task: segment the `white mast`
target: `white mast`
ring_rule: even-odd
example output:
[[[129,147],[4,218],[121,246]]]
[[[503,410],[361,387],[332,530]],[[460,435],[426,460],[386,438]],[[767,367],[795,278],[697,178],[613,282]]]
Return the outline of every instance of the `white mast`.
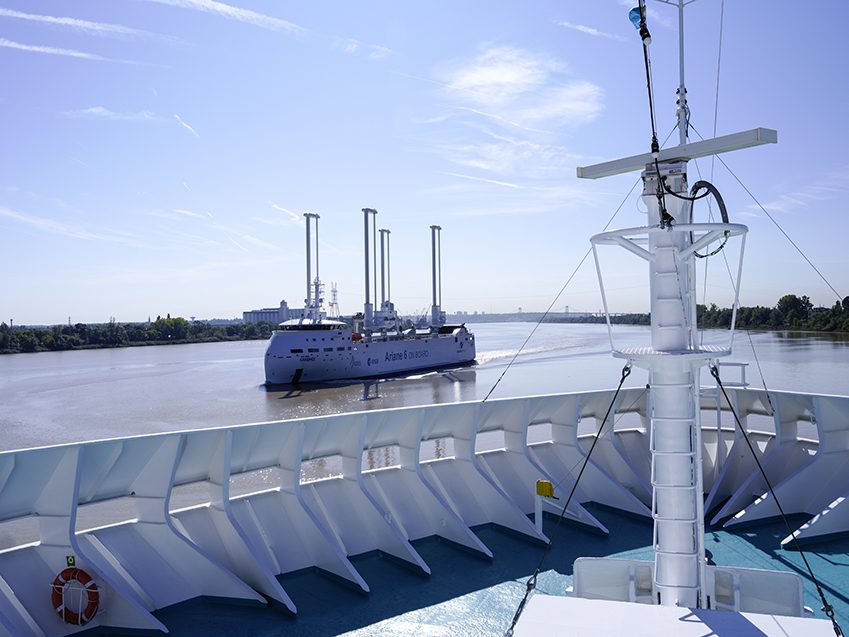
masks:
[[[683,145],[687,142],[689,109],[687,102],[687,92],[685,87],[684,56],[684,12],[685,4],[684,0],[678,0],[679,47],[679,87],[677,91],[677,109],[679,136],[679,144]]]
[[[437,225],[431,225],[432,243],[432,294],[431,323],[435,326],[439,326],[443,324],[441,308],[441,227]]]
[[[388,239],[389,230],[384,228],[379,229],[380,237],[380,261],[381,265],[380,269],[381,273],[381,307],[383,307],[388,299],[387,295],[386,280],[388,265],[386,253],[386,246]]]
[[[577,169],[579,177],[594,178],[642,169],[643,199],[648,209],[648,227],[602,233],[592,238],[593,245],[616,244],[647,260],[649,268],[651,322],[651,348],[614,349],[613,354],[649,371],[650,401],[649,400],[652,500],[655,557],[653,570],[652,599],[657,604],[706,608],[710,585],[706,578],[699,391],[700,369],[711,360],[730,354],[730,340],[727,348],[699,347],[696,340],[695,301],[695,252],[723,236],[746,234],[745,226],[729,224],[692,224],[686,163],[693,158],[778,140],[775,131],[761,129],[692,144],[687,144],[688,111],[684,78],[684,6],[695,0],[659,0],[678,7],[679,28],[678,147]],[[639,26],[644,48],[652,42],[644,21]],[[602,295],[610,329],[609,312],[599,269]],[[734,289],[739,290],[739,277]]]
[[[369,236],[369,216],[374,215],[376,219],[377,210],[370,208],[363,208],[362,210],[364,217],[364,251],[365,273],[364,281],[365,283],[364,324],[365,329],[371,329],[373,325],[374,315],[374,307],[371,302],[370,295],[371,278],[369,256],[370,247]]]
[[[306,314],[311,318],[315,320],[319,319],[319,310],[321,302],[321,297],[319,271],[318,227],[319,214],[308,212],[304,214],[306,222],[306,277],[307,297],[305,301]],[[316,275],[314,280],[312,279],[311,270],[312,263],[311,252],[312,243],[311,238],[311,226],[314,221],[315,227],[315,255]]]

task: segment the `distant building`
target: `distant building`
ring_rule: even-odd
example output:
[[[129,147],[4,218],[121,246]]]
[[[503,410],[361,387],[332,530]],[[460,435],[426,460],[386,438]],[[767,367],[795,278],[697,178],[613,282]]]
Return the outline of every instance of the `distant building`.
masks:
[[[243,312],[243,322],[255,324],[261,321],[267,321],[276,324],[292,319],[296,319],[304,317],[305,310],[303,308],[299,309],[290,309],[286,301],[282,300],[278,308],[266,308],[248,311]]]

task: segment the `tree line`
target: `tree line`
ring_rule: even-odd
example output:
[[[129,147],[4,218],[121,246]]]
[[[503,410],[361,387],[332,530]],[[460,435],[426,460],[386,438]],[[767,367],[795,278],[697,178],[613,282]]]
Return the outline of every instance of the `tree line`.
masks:
[[[761,306],[741,307],[737,311],[736,326],[742,329],[786,329],[833,332],[849,332],[849,295],[829,308],[814,307],[808,296],[798,296],[791,293],[781,297],[775,306],[770,308]],[[699,325],[705,327],[726,328],[731,326],[731,309],[718,307],[713,303],[709,307],[697,306],[697,318]]]
[[[219,326],[202,321],[189,321],[181,317],[170,318],[170,314],[163,318],[159,315],[156,320],[143,323],[119,323],[112,317],[108,323],[94,324],[79,323],[42,328],[20,327],[11,328],[5,322],[0,324],[0,354],[10,353],[69,350],[78,349],[207,342],[259,339],[268,339],[276,326],[270,322],[263,321],[255,324],[247,323]]]
[[[813,306],[808,296],[798,296],[791,293],[781,297],[774,307],[753,306],[737,308],[736,327],[740,329],[764,329],[779,330],[788,329],[810,331],[841,332],[849,332],[849,295],[829,308]],[[697,325],[706,328],[727,328],[731,326],[732,312],[731,308],[719,308],[715,303],[708,306],[697,304]],[[611,323],[645,325],[650,324],[650,314],[633,313],[611,316]],[[594,323],[605,323],[604,316],[595,315],[579,317],[550,317],[547,322]]]

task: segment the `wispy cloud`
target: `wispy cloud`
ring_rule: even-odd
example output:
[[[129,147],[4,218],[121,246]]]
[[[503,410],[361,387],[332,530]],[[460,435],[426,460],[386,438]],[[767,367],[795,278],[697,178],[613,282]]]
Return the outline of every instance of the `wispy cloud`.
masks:
[[[168,228],[168,240],[178,245],[205,248],[203,247],[213,248],[221,246],[220,242],[211,238],[179,231],[173,228]]]
[[[214,0],[148,0],[148,1],[180,8],[195,10],[217,15],[225,18],[254,25],[268,30],[281,31],[297,34],[306,32],[305,29],[291,22],[254,11],[237,7]]]
[[[212,14],[227,19],[248,24],[272,31],[284,32],[300,36],[311,34],[326,42],[331,46],[349,55],[363,55],[369,59],[376,60],[384,59],[391,54],[391,50],[384,46],[366,43],[353,38],[337,37],[319,34],[290,21],[248,9],[238,7],[216,0],[146,0],[155,3]]]
[[[96,61],[115,62],[130,63],[126,61],[108,58],[98,55],[72,49],[68,49],[45,46],[24,44],[9,40],[4,38],[0,38],[0,47],[14,49],[28,52],[59,56],[81,59]]]
[[[203,213],[190,210],[183,208],[172,208],[168,210],[157,209],[145,211],[150,216],[180,222],[186,222],[190,219],[200,219],[206,221],[210,218],[212,218],[212,214],[208,212]],[[228,227],[212,225],[213,228],[224,231],[229,231]]]
[[[491,184],[514,189],[522,189],[524,187],[514,183],[479,177],[457,173],[447,172],[444,174],[451,176],[464,179]]]
[[[482,131],[488,139],[475,139],[462,143],[445,144],[439,147],[448,161],[458,165],[498,174],[535,179],[544,178],[566,174],[569,168],[577,163],[579,157],[562,146],[536,142],[528,139],[517,139],[487,131]]]
[[[0,206],[0,218],[5,218],[25,224],[38,230],[75,239],[105,241],[121,243],[131,243],[135,237],[129,233],[111,233],[93,232],[80,227],[76,227],[51,219],[32,215]]]
[[[196,218],[204,218],[204,216],[199,213],[191,211],[186,209],[178,208],[171,209],[173,212],[184,216]]]
[[[456,64],[441,73],[447,96],[461,102],[461,106],[516,127],[538,127],[543,124],[558,128],[564,125],[587,123],[595,119],[601,110],[602,89],[589,81],[563,81],[564,65],[555,59],[537,55],[517,48],[500,46],[485,49],[473,59]]]
[[[471,113],[494,120],[499,123],[508,125],[508,126],[535,133],[548,133],[549,131],[529,127],[510,120],[497,114],[487,112],[477,109],[469,107],[457,107],[457,110],[465,111]]]
[[[338,49],[349,55],[364,54],[369,58],[375,60],[383,59],[391,54],[391,50],[383,46],[368,44],[352,38],[335,38],[333,41],[333,46]]]
[[[228,235],[228,237],[227,237],[230,241],[232,243],[240,250],[245,252],[249,251],[234,238],[233,237]]]
[[[175,283],[192,283],[200,281],[220,282],[221,274],[241,270],[273,267],[279,265],[277,258],[268,255],[257,257],[254,251],[246,256],[240,255],[228,258],[202,259],[193,264],[181,264],[177,266],[163,266],[157,267],[153,264],[148,264],[141,268],[121,267],[114,269],[104,269],[90,278],[89,283],[96,286],[119,284],[123,286],[132,285],[142,285],[147,286],[165,283],[171,285]],[[216,254],[221,255],[221,250],[217,242],[210,243],[202,240],[198,243],[189,238],[185,245],[196,247],[217,247]]]
[[[61,112],[60,115],[67,118],[100,120],[109,121],[142,122],[155,122],[162,123],[168,121],[175,121],[183,128],[197,138],[201,138],[198,132],[178,115],[174,114],[171,119],[164,117],[147,110],[131,112],[120,112],[114,111],[102,106],[87,107],[89,108]],[[191,190],[185,182],[181,182],[187,190]]]
[[[789,213],[802,208],[806,208],[813,204],[846,196],[849,191],[849,166],[830,172],[801,188],[784,193],[775,200],[763,204],[768,211],[785,213]],[[754,204],[748,207],[752,211],[760,210],[759,206]]]
[[[9,18],[16,19],[76,30],[97,35],[117,37],[147,37],[156,35],[149,32],[111,23],[103,23],[67,17],[31,14],[4,8],[0,8],[0,18]]]
[[[580,32],[581,33],[595,37],[599,37],[619,41],[627,41],[627,38],[620,35],[601,31],[595,28],[562,20],[563,21],[557,21],[556,24],[565,28]]]
[[[602,110],[603,90],[593,82],[569,78],[565,64],[558,59],[510,46],[488,46],[470,59],[456,61],[442,68],[437,75],[441,93],[450,103],[449,111],[425,121],[445,131],[445,141],[440,141],[431,133],[428,141],[449,163],[493,174],[474,178],[501,186],[533,189],[536,185],[525,181],[562,176],[567,167],[574,164],[576,156],[565,148],[553,142],[563,128],[584,125],[596,119]],[[456,176],[471,177],[463,172]]]
[[[558,213],[584,206],[590,198],[584,188],[570,183],[567,176],[580,157],[563,145],[563,129],[579,127],[594,121],[602,111],[604,94],[597,84],[574,76],[564,60],[513,46],[486,45],[471,57],[444,64],[434,75],[446,108],[439,116],[418,122],[429,128],[425,143],[448,163],[459,169],[441,171],[455,182],[438,187],[441,192],[454,192],[461,196],[472,193],[490,199],[477,209],[463,208],[456,215],[498,214],[514,215]]]
[[[560,187],[549,189],[542,189],[532,197],[526,196],[522,190],[522,196],[512,197],[499,197],[492,202],[482,206],[466,206],[445,212],[448,216],[457,217],[480,217],[541,215],[555,213],[562,213],[588,204],[597,198],[597,193],[588,193],[577,187]]]
[[[579,124],[588,123],[596,119],[601,110],[601,100],[603,92],[599,86],[587,81],[579,81],[560,86],[552,87],[543,93],[538,99],[529,101],[523,104],[516,105],[515,113],[520,121],[537,122],[559,122],[563,124]]]
[[[285,213],[288,217],[289,222],[297,225],[302,226],[305,224],[304,218],[300,215],[290,210],[280,206],[272,202],[270,205],[274,209]]]
[[[267,249],[272,250],[278,250],[279,247],[271,243],[258,238],[247,234],[241,236],[242,240],[250,244]]]
[[[86,119],[98,119],[114,121],[154,121],[159,119],[155,114],[149,111],[127,112],[118,112],[112,111],[102,106],[94,106],[84,109],[65,111],[60,114],[64,117]]]
[[[545,84],[550,73],[558,68],[558,64],[552,60],[541,58],[516,48],[503,46],[486,48],[472,60],[459,63],[442,74],[442,80],[449,93],[481,104],[497,105],[514,100],[518,96],[534,90]]]
[[[200,138],[200,136],[194,128],[188,124],[178,115],[174,113],[173,117],[181,126],[187,130],[193,135],[198,138]]]

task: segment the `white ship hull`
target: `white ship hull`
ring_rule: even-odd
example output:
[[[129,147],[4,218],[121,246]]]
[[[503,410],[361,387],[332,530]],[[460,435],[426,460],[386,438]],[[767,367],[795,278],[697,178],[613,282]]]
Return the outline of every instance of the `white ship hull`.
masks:
[[[284,330],[274,331],[265,354],[265,367],[266,383],[279,384],[374,377],[462,364],[473,361],[475,357],[475,338],[463,325],[451,328],[443,327],[437,331],[384,338],[377,335],[365,340],[355,340],[349,328],[293,331]]]
[[[432,569],[414,541],[436,535],[486,558],[500,557],[475,530],[491,521],[537,543],[549,540],[528,517],[535,507],[535,481],[543,478],[560,485],[560,501],[545,501],[544,510],[558,515],[606,408],[614,402],[613,390],[378,410],[258,424],[138,436],[0,453],[0,520],[27,530],[16,545],[0,552],[0,637],[60,636],[78,633],[81,627],[64,622],[51,604],[50,581],[67,567],[69,555],[92,578],[101,594],[101,606],[85,628],[169,630],[152,611],[202,596],[260,603],[270,600],[298,612],[287,590],[303,592],[277,576],[317,567],[367,593],[380,576],[361,570],[351,557],[378,550],[427,575]],[[809,520],[794,533],[808,541],[849,530],[849,501],[841,474],[849,455],[849,398],[731,388],[730,397],[744,422],[775,408],[774,425],[751,433],[786,512]],[[601,438],[602,452],[593,457],[566,517],[607,534],[607,530],[584,505],[591,501],[651,520],[648,414],[653,389],[623,389],[609,419],[624,425],[608,429]],[[775,515],[773,501],[763,495],[758,471],[741,449],[741,433],[717,427],[716,407],[728,408],[705,388],[700,405],[703,424],[703,485],[710,509],[725,501],[721,514],[734,525]],[[94,529],[77,520],[80,506],[118,501],[126,518]],[[175,484],[211,494],[209,501],[178,509],[170,500]],[[746,612],[745,580],[741,589],[727,588],[729,608]],[[311,475],[308,468],[340,458],[340,475]],[[255,479],[266,475],[251,493],[230,493],[234,480]],[[385,466],[369,469],[363,459],[367,453],[396,455]],[[757,611],[781,614],[781,600],[766,600]],[[451,453],[434,458],[435,443],[451,440]],[[817,622],[786,634],[819,635]],[[620,601],[635,589],[626,585],[610,594]],[[486,448],[483,438],[502,441],[503,448]],[[593,423],[588,434],[580,434],[581,423]],[[434,561],[434,572],[451,566]],[[387,590],[375,587],[371,595],[380,596]],[[615,634],[585,630],[575,634]],[[35,517],[39,525],[22,525]],[[732,566],[717,566],[732,574]]]

